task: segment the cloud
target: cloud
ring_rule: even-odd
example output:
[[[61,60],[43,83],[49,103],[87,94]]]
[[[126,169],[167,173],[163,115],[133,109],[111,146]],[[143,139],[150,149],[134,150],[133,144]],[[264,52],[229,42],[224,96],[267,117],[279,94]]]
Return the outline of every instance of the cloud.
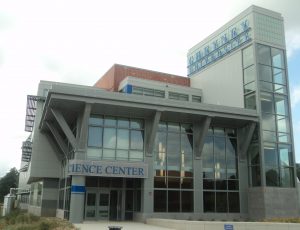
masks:
[[[0,31],[3,31],[12,27],[14,23],[14,21],[11,16],[6,13],[2,12],[0,12]]]
[[[298,104],[300,103],[300,85],[298,85],[296,86],[291,88],[291,107],[294,109],[297,105]]]
[[[296,50],[300,49],[300,28],[299,31],[295,30],[290,30],[286,32],[286,36],[287,52],[287,57],[290,58],[296,51]]]

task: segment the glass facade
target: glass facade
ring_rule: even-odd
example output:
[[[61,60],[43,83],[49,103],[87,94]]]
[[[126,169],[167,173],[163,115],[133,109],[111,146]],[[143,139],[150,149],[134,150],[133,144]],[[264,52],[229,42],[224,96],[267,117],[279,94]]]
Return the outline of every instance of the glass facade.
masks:
[[[216,127],[211,127],[206,137],[202,153],[203,183],[203,202],[204,212],[236,213],[240,212],[239,197],[239,186],[238,167],[237,144],[237,137],[235,129],[227,129]]]
[[[158,131],[156,135],[154,155],[154,212],[193,212],[193,130],[191,124],[164,122],[160,122]]]
[[[262,128],[262,144],[265,173],[266,186],[287,187],[294,187],[294,161],[292,151],[288,98],[286,80],[285,60],[283,50],[259,44],[256,44],[258,72],[258,82],[260,93],[259,101],[260,105]]]
[[[116,117],[91,116],[89,120],[88,139],[87,159],[94,160],[113,160],[136,161],[144,161],[144,125],[143,120],[137,119],[118,118]]]

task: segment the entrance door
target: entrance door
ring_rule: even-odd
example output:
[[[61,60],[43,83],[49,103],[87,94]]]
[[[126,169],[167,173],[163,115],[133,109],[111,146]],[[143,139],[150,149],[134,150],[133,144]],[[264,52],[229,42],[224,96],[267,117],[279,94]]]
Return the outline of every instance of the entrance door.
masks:
[[[88,192],[86,193],[86,197],[85,214],[85,218],[88,219],[95,219],[96,217],[96,205],[97,193],[95,192]]]
[[[110,204],[109,206],[110,200],[110,193],[108,192],[100,192],[99,194],[98,211],[98,219],[101,220],[108,220],[109,216],[109,210]]]
[[[118,221],[122,220],[122,191],[120,190],[111,190],[110,193],[110,217],[109,219],[114,221]]]

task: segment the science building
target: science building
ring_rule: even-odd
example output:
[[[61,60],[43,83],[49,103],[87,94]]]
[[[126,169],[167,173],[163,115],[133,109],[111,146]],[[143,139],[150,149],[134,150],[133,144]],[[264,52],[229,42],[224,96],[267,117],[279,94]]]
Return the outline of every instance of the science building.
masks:
[[[26,129],[30,134],[27,140],[23,142],[19,187],[24,188],[19,194],[20,205],[33,214],[65,218],[74,223],[90,220],[134,220],[141,221],[152,217],[179,219],[207,220],[260,219],[274,217],[299,217],[299,205],[295,172],[295,161],[283,20],[281,14],[255,6],[251,6],[187,52],[187,77],[164,73],[116,64],[111,67],[94,86],[87,86],[44,81],[40,82],[37,95],[27,97]]]

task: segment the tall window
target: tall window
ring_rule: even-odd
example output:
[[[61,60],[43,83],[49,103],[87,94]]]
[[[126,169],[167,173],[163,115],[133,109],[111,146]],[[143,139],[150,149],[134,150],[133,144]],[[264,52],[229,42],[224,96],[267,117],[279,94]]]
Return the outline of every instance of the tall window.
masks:
[[[292,147],[290,131],[290,124],[288,99],[285,70],[284,54],[283,50],[259,44],[257,44],[258,62],[258,73],[260,93],[260,107],[262,119],[264,160],[266,184],[268,186],[294,187],[294,163],[292,153]]]
[[[88,143],[87,159],[102,160],[113,160],[136,161],[143,161],[144,157],[144,128],[143,121],[138,119],[132,119],[111,117],[93,116],[89,120]]]
[[[248,46],[250,47],[245,48],[242,53],[243,57],[243,70],[244,90],[244,107],[248,109],[256,109],[256,80],[255,82],[256,77],[255,70],[254,59],[253,50],[253,46]]]
[[[215,127],[209,129],[209,133],[205,139],[205,143],[202,152],[203,183],[203,198],[204,212],[209,212],[236,213],[240,212],[239,197],[239,186],[237,156],[237,145],[236,130],[232,129],[226,129]]]
[[[155,176],[154,179],[154,212],[193,212],[193,133],[191,124],[164,122],[159,123],[159,130],[156,135],[155,148],[154,171]]]

